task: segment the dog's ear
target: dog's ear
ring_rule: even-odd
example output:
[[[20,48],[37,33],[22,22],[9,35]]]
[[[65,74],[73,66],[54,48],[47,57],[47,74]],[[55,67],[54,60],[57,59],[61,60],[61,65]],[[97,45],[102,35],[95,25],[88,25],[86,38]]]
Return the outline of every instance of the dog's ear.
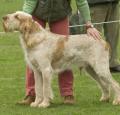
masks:
[[[26,40],[28,39],[30,34],[34,32],[40,31],[40,25],[31,18],[33,17],[27,17],[27,16],[23,18],[22,19],[19,15],[17,16],[16,14],[16,19],[17,17],[20,22],[20,31],[23,33]]]
[[[19,15],[17,13],[14,17],[19,20]]]
[[[26,32],[30,33],[35,32],[40,30],[40,26],[37,22],[32,19],[32,17],[23,17],[25,18],[18,16],[20,15],[16,15],[16,17],[20,22],[20,29],[22,32]]]
[[[32,19],[28,17],[26,18],[20,18],[18,15],[17,19],[18,17],[20,21],[20,30],[23,32],[31,32],[32,20]]]

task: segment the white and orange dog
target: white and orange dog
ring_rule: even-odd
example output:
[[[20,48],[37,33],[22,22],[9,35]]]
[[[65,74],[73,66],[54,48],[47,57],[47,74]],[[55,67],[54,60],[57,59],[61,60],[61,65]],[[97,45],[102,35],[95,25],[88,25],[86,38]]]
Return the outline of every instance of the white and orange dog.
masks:
[[[96,80],[100,87],[102,92],[102,97],[101,95],[100,101],[109,101],[110,97],[110,88],[112,89],[114,96],[113,104],[116,105],[120,104],[120,89],[119,85],[112,77],[109,68],[109,49],[107,46],[105,41],[101,39],[102,40],[96,40],[93,38],[85,34],[83,35],[71,35],[67,36],[55,34],[45,30],[38,23],[33,20],[31,15],[22,12],[18,12],[11,14],[6,15],[3,19],[3,24],[5,31],[10,32],[15,31],[19,31],[21,35],[20,38],[21,44],[24,51],[26,61],[33,70],[35,74],[35,85],[36,97],[35,101],[30,105],[33,107],[46,107],[50,106],[50,101],[53,97],[51,85],[51,81],[53,73],[56,72],[58,73],[63,71],[67,69],[71,69],[72,65],[76,65],[79,68],[83,67],[92,77],[92,78]]]

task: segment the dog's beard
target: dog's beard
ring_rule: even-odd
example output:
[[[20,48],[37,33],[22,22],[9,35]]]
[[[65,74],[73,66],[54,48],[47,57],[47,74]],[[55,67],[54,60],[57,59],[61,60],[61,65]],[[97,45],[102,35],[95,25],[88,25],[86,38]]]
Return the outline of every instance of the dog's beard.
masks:
[[[7,32],[12,32],[16,30],[18,29],[15,29],[14,25],[11,23],[7,24],[3,22],[3,27],[6,33]]]

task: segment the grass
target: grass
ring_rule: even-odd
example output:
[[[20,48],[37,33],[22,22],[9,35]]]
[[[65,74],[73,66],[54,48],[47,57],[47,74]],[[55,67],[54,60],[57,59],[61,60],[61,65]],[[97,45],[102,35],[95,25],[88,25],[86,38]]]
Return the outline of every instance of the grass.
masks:
[[[119,106],[115,106],[111,105],[112,101],[111,99],[110,103],[105,103],[99,102],[100,94],[100,92],[95,82],[88,77],[87,76],[84,72],[80,74],[78,70],[76,68],[72,71],[74,71],[74,92],[76,101],[75,105],[66,105],[62,104],[62,100],[60,95],[59,92],[57,81],[57,77],[54,78],[52,85],[54,92],[55,97],[53,103],[50,107],[46,109],[36,108],[31,108],[28,106],[21,106],[14,104],[23,97],[25,93],[25,63],[24,58],[21,47],[20,46],[18,37],[18,33],[14,33],[10,34],[11,33],[7,34],[0,34],[0,115],[119,115],[120,113],[120,108]],[[1,0],[0,14],[0,18],[9,12],[12,12],[21,9],[23,0]],[[120,74],[113,74],[113,76],[119,83],[120,81]],[[0,22],[0,31],[2,31],[2,27]],[[119,47],[120,49],[120,44]]]

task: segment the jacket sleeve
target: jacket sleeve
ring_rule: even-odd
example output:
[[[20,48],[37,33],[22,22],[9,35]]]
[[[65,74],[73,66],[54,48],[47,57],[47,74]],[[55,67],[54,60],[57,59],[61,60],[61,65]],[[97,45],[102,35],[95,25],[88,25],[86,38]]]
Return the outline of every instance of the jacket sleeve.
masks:
[[[85,21],[85,22],[90,21],[91,21],[90,11],[89,8],[87,0],[76,0],[76,4],[78,9],[83,17]]]
[[[23,9],[23,11],[27,13],[32,14],[32,13],[34,10],[36,6],[37,2],[37,0],[24,0]]]

